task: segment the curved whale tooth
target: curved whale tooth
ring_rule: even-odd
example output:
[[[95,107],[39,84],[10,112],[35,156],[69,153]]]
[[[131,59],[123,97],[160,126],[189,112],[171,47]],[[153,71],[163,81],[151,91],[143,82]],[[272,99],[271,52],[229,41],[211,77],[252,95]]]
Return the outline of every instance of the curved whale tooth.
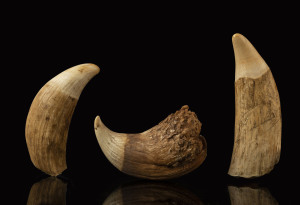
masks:
[[[270,172],[273,168],[275,164],[279,163],[281,148],[281,134],[282,130],[281,109],[279,96],[276,84],[269,67],[250,42],[242,34],[235,34],[232,39],[235,57],[236,66],[235,73],[235,125],[234,145],[230,167],[228,173],[229,175],[247,178],[261,176]]]
[[[201,127],[201,123],[198,119],[195,113],[188,110],[188,106],[183,106],[180,110],[175,113],[170,115],[164,120],[157,125],[144,132],[136,134],[117,133],[110,130],[103,124],[99,116],[97,116],[94,123],[95,133],[100,146],[107,159],[117,168],[121,171],[127,174],[138,177],[157,180],[162,179],[166,179],[178,177],[190,172],[200,166],[206,157],[207,153],[207,147],[205,138],[200,135]]]
[[[30,107],[26,122],[25,135],[30,157],[35,167],[52,176],[56,176],[63,172],[67,168],[66,161],[66,147],[68,131],[72,116],[78,100],[82,91],[88,82],[100,71],[99,67],[93,64],[81,64],[68,69],[59,74],[46,83],[39,91],[35,97]]]

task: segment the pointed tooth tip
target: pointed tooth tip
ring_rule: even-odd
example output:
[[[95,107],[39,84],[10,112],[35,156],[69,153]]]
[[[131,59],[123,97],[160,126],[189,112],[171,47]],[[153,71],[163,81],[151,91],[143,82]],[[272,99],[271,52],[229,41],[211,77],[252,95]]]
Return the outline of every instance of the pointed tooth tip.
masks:
[[[100,127],[100,126],[102,123],[102,122],[99,115],[97,116],[96,117],[94,122],[94,126],[95,128]]]
[[[97,122],[101,121],[99,114],[97,117],[96,115],[95,122]]]
[[[242,47],[252,45],[246,37],[239,33],[235,33],[232,37],[232,42],[235,49],[236,49],[241,46],[244,46]]]
[[[95,64],[91,63],[83,63],[85,64],[81,64],[74,67],[76,67],[76,71],[77,70],[84,73],[84,72],[89,73],[93,73],[95,75],[99,73],[100,72],[100,68]]]
[[[232,41],[235,59],[236,69],[235,76],[235,80],[237,80],[242,77],[247,77],[252,78],[254,79],[259,77],[267,71],[269,70],[268,66],[264,60],[260,55],[256,49],[248,39],[241,34],[237,33],[232,36]]]
[[[83,64],[87,66],[92,70],[95,71],[96,75],[97,74],[100,72],[100,68],[95,64],[91,63],[85,63],[87,64]]]
[[[232,40],[235,40],[239,38],[245,38],[242,34],[238,33],[236,33],[232,36]]]
[[[254,59],[260,58],[260,55],[250,41],[244,36],[241,34],[237,33],[232,36],[232,42],[235,55],[236,62],[239,61],[243,61],[241,62],[248,61],[252,58],[256,58]]]

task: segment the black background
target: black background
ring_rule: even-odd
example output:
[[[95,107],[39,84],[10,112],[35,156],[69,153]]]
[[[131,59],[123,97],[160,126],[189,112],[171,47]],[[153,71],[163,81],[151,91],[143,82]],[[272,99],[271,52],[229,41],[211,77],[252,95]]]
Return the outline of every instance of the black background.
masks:
[[[39,89],[49,80],[67,68],[83,63],[94,63],[100,67],[100,73],[92,79],[83,91],[76,107],[70,126],[67,147],[67,159],[68,169],[61,175],[62,179],[68,182],[68,203],[101,204],[112,191],[124,183],[139,180],[120,172],[110,164],[101,151],[94,133],[93,122],[96,116],[100,115],[107,127],[116,132],[135,133],[147,130],[184,105],[188,105],[197,115],[202,124],[201,134],[206,138],[208,145],[208,156],[202,165],[191,173],[172,181],[188,188],[204,201],[213,204],[230,204],[227,185],[245,186],[249,184],[267,187],[279,203],[290,203],[294,197],[292,185],[295,181],[298,150],[295,140],[298,136],[296,116],[297,116],[298,88],[297,72],[298,68],[298,48],[297,15],[293,11],[291,6],[279,8],[272,13],[266,13],[265,8],[253,8],[247,12],[242,8],[235,10],[227,10],[218,4],[218,9],[191,5],[125,5],[96,6],[79,4],[75,7],[58,5],[27,5],[13,7],[10,17],[16,17],[9,21],[4,21],[3,60],[5,66],[3,80],[7,79],[3,88],[5,99],[4,111],[9,111],[4,129],[8,131],[3,138],[8,139],[8,146],[4,145],[3,161],[5,165],[5,178],[8,182],[8,195],[13,202],[19,200],[25,205],[31,187],[34,183],[47,176],[34,167],[29,158],[24,135],[26,117],[32,101]],[[234,33],[241,33],[249,39],[270,67],[276,82],[281,99],[283,126],[281,159],[270,174],[256,179],[237,179],[227,175],[233,146],[234,128],[234,74],[235,64],[231,38]]]

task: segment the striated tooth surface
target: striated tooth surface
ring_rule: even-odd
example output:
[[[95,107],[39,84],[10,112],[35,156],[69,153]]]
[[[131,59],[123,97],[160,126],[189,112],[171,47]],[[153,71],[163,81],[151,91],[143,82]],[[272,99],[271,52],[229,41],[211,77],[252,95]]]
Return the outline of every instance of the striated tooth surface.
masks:
[[[189,111],[188,106],[183,106],[180,110],[175,113],[170,115],[164,120],[152,128],[142,133],[134,134],[117,133],[110,130],[103,124],[99,116],[96,117],[94,125],[96,137],[103,152],[109,161],[117,168],[121,171],[130,175],[142,178],[153,179],[165,179],[178,177],[190,172],[200,166],[206,157],[207,153],[207,147],[205,138],[200,135],[201,127],[201,123],[194,112]]]
[[[276,83],[268,66],[250,42],[242,34],[235,34],[232,39],[233,43],[236,64],[235,77],[235,127],[234,144],[231,162],[228,174],[232,176],[242,177],[246,178],[262,176],[270,172],[273,168],[275,164],[279,163],[281,148],[281,132],[282,126],[280,101]]]
[[[78,100],[82,91],[86,85],[100,70],[95,64],[81,64],[68,69],[59,74],[46,83],[39,91],[35,97],[32,103],[26,120],[25,137],[31,160],[36,167],[46,173],[52,176],[56,176],[63,172],[67,168],[66,161],[66,148],[68,132],[72,116]]]

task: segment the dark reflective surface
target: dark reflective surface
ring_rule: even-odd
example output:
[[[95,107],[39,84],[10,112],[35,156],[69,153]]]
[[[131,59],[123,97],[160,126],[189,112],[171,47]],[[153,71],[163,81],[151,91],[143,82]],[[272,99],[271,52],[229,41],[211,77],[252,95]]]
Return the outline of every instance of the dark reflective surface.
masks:
[[[48,177],[48,178],[40,180],[40,181],[33,184],[29,193],[28,199],[27,201],[27,205],[66,205],[66,201],[67,183],[56,177]]]
[[[12,196],[6,195],[13,204],[101,204],[135,204],[226,204],[294,204],[298,201],[297,197],[298,193],[295,174],[291,173],[275,171],[265,176],[251,179],[236,178],[220,172],[215,166],[209,167],[207,163],[202,167],[186,175],[175,179],[162,181],[156,181],[144,180],[129,176],[119,171],[109,164],[101,163],[101,169],[95,166],[85,167],[70,167],[61,175],[57,177],[50,177],[42,173],[32,166],[30,171],[21,173],[12,177],[14,181],[10,181],[10,188],[5,188]]]
[[[229,195],[230,197],[231,205],[248,205],[252,204],[261,205],[277,205],[278,201],[273,197],[268,188],[264,187],[259,187],[258,185],[255,185],[251,186],[240,186],[242,187],[234,186],[228,186]]]
[[[21,204],[40,205],[45,204],[49,205],[82,204],[152,204],[227,204],[235,205],[254,204],[274,205],[275,204],[293,204],[293,198],[295,199],[297,195],[297,191],[290,180],[284,181],[277,181],[272,178],[268,179],[264,178],[258,179],[241,179],[228,177],[224,178],[196,177],[193,175],[172,180],[164,181],[158,181],[142,180],[125,175],[115,175],[115,177],[108,178],[102,175],[98,176],[88,176],[81,178],[61,176],[57,177],[50,177],[43,175],[42,178],[36,178],[28,186],[28,191],[25,191],[26,195]],[[16,191],[14,197],[18,197]]]
[[[105,200],[103,203],[104,205],[117,204],[129,205],[148,204],[156,204],[160,205],[165,204],[172,204],[195,205],[199,205],[204,204],[198,196],[189,190],[177,184],[170,182],[145,181],[144,181],[138,181],[133,183],[129,183],[122,185],[111,193]]]

